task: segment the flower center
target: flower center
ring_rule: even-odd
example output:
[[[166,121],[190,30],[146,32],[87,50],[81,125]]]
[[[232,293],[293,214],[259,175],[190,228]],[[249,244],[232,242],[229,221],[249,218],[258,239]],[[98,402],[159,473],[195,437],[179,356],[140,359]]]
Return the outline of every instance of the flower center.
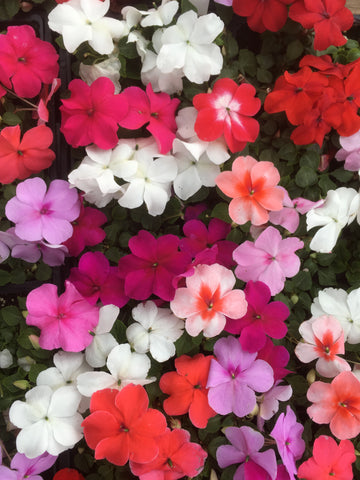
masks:
[[[18,60],[18,62],[25,63],[26,63],[26,58],[24,57],[19,57]]]
[[[59,312],[56,318],[59,320],[61,320],[66,317],[66,314],[64,313]]]
[[[126,426],[122,425],[120,427],[120,431],[123,432],[129,432],[129,430]]]
[[[347,408],[348,404],[347,406],[347,403],[343,402],[339,402],[339,406],[346,408]]]
[[[18,155],[23,156],[23,152],[19,150],[17,152]]]

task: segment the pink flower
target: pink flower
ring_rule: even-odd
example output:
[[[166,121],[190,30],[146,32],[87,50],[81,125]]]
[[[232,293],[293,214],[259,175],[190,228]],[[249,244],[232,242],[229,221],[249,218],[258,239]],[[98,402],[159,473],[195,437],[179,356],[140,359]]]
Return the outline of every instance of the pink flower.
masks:
[[[9,26],[6,35],[0,35],[0,64],[6,76],[11,78],[12,83],[15,93],[21,97],[31,98],[37,95],[41,89],[42,83],[51,84],[54,78],[57,77],[59,69],[58,60],[58,55],[55,49],[51,44],[36,37],[34,29],[28,25],[22,25],[20,26]]]
[[[274,345],[270,338],[266,337],[266,341],[265,345],[258,353],[257,358],[264,360],[272,367],[274,374],[274,381],[277,382],[284,378],[287,374],[292,372],[285,368],[288,363],[290,358],[290,354],[284,346],[280,345]]]
[[[47,192],[45,181],[38,177],[28,179],[18,185],[16,189],[16,196],[8,201],[5,210],[7,218],[15,223],[15,232],[17,236],[24,240],[35,241],[45,240],[51,244],[58,245],[72,236],[73,230],[71,223],[79,216],[80,208],[80,204],[77,191],[75,189],[71,189],[69,183],[63,180],[55,180],[51,182]]]
[[[351,369],[348,363],[343,359],[336,355],[345,353],[344,340],[344,334],[343,329],[340,323],[335,317],[324,315],[317,318],[311,319],[302,323],[298,329],[305,342],[299,342],[295,349],[295,353],[302,363],[307,363],[317,359],[316,365],[316,369],[321,376],[332,378],[342,371],[350,371]]]
[[[127,115],[119,122],[122,127],[129,129],[137,129],[148,123],[147,130],[155,137],[160,153],[165,154],[171,149],[177,127],[175,120],[175,111],[181,101],[178,99],[171,99],[167,93],[154,93],[150,82],[146,88],[146,93],[140,88],[135,86],[126,88],[122,93],[128,102],[129,108]]]
[[[228,319],[226,325],[225,330],[229,332],[240,336],[239,340],[244,350],[251,352],[256,352],[266,345],[266,335],[273,338],[283,338],[287,332],[287,327],[284,322],[290,313],[288,308],[283,302],[277,301],[269,303],[271,296],[270,290],[265,283],[249,281],[244,290],[248,305],[246,314],[242,317],[235,320]]]
[[[199,265],[194,268],[194,274],[186,279],[186,288],[177,288],[174,299],[170,302],[170,308],[176,316],[186,319],[185,327],[187,332],[192,336],[196,336],[203,330],[205,337],[212,337],[218,335],[224,328],[226,321],[226,317],[235,318],[246,312],[247,304],[245,297],[244,292],[238,289],[233,290],[236,280],[232,271],[218,264],[211,265]]]
[[[118,141],[117,132],[119,123],[127,113],[129,107],[126,98],[120,94],[115,96],[113,83],[108,77],[100,77],[89,86],[83,81],[79,79],[75,79],[70,82],[68,87],[71,92],[71,98],[61,100],[63,104],[60,108],[62,114],[61,131],[64,135],[67,142],[73,147],[86,146],[93,143],[103,150],[114,148]]]
[[[44,284],[30,292],[27,297],[26,306],[28,312],[26,323],[40,328],[41,332],[39,340],[40,347],[47,350],[51,350],[57,348],[61,348],[65,351],[72,352],[78,352],[84,349],[91,343],[93,338],[90,333],[97,325],[99,318],[99,309],[90,305],[75,288],[70,282],[65,281],[65,291],[59,298],[57,295],[57,287],[52,284]]]
[[[290,278],[296,275],[300,268],[300,260],[295,253],[296,250],[303,248],[304,244],[297,237],[282,239],[279,231],[272,227],[267,227],[259,236],[255,242],[246,241],[239,246],[233,253],[233,257],[239,266],[235,270],[235,275],[241,280],[247,282],[251,280],[256,281],[261,281],[269,286],[272,296],[282,291],[286,278]]]

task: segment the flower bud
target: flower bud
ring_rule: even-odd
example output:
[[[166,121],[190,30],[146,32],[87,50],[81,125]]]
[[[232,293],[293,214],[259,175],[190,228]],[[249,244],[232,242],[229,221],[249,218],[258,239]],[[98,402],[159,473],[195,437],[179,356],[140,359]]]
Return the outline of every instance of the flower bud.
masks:
[[[35,350],[39,350],[40,349],[39,342],[39,337],[37,335],[33,334],[32,334],[28,336],[28,337],[32,345]]]
[[[25,390],[29,388],[30,386],[29,382],[28,381],[24,379],[25,380],[18,380],[13,382],[13,385],[18,388],[22,390]]]
[[[8,349],[3,349],[5,350],[0,351],[0,368],[4,368],[3,369],[7,368],[11,366],[13,362],[13,358],[12,355]]]
[[[311,369],[308,373],[306,377],[307,382],[311,385],[311,384],[315,382],[316,378],[316,373],[314,369]]]
[[[291,296],[291,300],[293,304],[296,304],[298,302],[299,298],[296,294],[294,294]]]

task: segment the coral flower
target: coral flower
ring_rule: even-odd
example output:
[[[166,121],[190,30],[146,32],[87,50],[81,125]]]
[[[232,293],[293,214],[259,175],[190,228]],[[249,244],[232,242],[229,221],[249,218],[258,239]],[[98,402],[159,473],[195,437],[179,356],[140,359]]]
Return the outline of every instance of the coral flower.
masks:
[[[360,432],[360,382],[352,372],[345,371],[337,375],[330,384],[319,381],[314,382],[308,390],[307,395],[308,400],[314,403],[307,410],[310,417],[314,422],[321,424],[330,424],[330,429],[333,435],[342,440],[356,437]]]
[[[237,15],[247,17],[247,22],[250,29],[257,32],[261,33],[267,30],[274,32],[279,31],[285,24],[288,16],[287,9],[287,5],[291,3],[294,0],[233,0],[233,10]]]
[[[95,460],[106,459],[113,464],[122,466],[129,460],[140,463],[146,463],[155,459],[159,451],[157,437],[166,432],[166,419],[160,411],[148,407],[149,399],[143,386],[130,384],[120,390],[105,389],[97,391],[92,395],[90,405],[90,414],[82,423],[85,439],[90,448],[95,449]]]
[[[232,171],[225,171],[219,174],[216,180],[216,183],[220,190],[232,199],[229,205],[229,214],[233,221],[240,225],[244,224],[249,220],[254,225],[261,225],[266,223],[269,218],[269,211],[280,211],[283,207],[284,192],[276,186],[280,180],[280,174],[274,165],[270,162],[265,161],[259,162],[250,156],[236,158],[232,166]]]
[[[4,184],[12,183],[16,179],[24,179],[35,173],[37,173],[46,168],[50,167],[55,158],[55,153],[49,148],[53,141],[53,135],[51,129],[45,125],[37,126],[26,131],[21,140],[20,137],[20,125],[10,127],[5,127],[0,133],[0,182]]]
[[[177,288],[174,299],[170,302],[170,307],[174,314],[180,318],[186,318],[185,329],[192,336],[197,336],[202,330],[205,337],[213,337],[219,334],[224,328],[226,321],[226,316],[234,319],[246,313],[247,305],[245,298],[244,292],[238,289],[233,290],[236,280],[232,271],[218,264],[211,265],[199,265],[195,267],[194,274],[186,279],[186,288]]]

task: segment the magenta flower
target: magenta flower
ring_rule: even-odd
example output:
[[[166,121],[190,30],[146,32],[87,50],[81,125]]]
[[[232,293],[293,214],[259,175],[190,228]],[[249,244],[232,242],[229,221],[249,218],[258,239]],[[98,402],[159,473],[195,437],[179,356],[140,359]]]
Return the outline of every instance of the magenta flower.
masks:
[[[235,275],[241,280],[247,282],[251,280],[255,281],[259,280],[268,285],[272,296],[282,291],[286,278],[290,278],[296,275],[300,268],[300,260],[295,253],[296,250],[303,248],[304,244],[297,237],[282,239],[279,231],[272,227],[267,227],[259,236],[255,242],[246,241],[237,247],[232,256],[239,266],[235,270]]]
[[[288,364],[290,358],[290,354],[284,346],[280,345],[274,345],[270,338],[266,337],[266,342],[264,347],[260,350],[259,350],[257,358],[263,360],[269,364],[272,368],[274,373],[274,382],[279,381],[285,377],[288,373],[292,372],[284,367]]]
[[[140,128],[148,122],[147,129],[153,136],[156,140],[160,153],[164,154],[168,153],[171,149],[177,127],[175,120],[175,112],[180,102],[180,99],[171,99],[167,93],[154,93],[150,82],[146,88],[146,94],[141,88],[134,86],[126,88],[121,94],[127,101],[129,105],[129,109],[127,114],[120,122],[120,126],[131,130]]]
[[[86,348],[92,341],[93,337],[90,333],[97,325],[99,318],[99,309],[89,304],[70,282],[66,280],[65,285],[66,288],[64,293],[58,297],[57,292],[57,287],[52,284],[44,284],[30,292],[27,297],[26,306],[28,313],[26,320],[26,324],[38,327],[41,331],[39,342],[40,347],[46,350],[61,348],[65,351],[72,352],[78,352]]]
[[[251,412],[256,404],[256,399],[255,392],[264,392],[268,390],[273,386],[274,380],[273,371],[269,364],[265,361],[256,359],[257,354],[244,351],[238,341],[235,337],[225,337],[218,340],[214,346],[214,352],[217,360],[212,359],[210,367],[207,385],[209,389],[208,397],[209,405],[218,413],[225,415],[232,412],[239,417],[243,417]]]
[[[124,292],[124,280],[118,276],[118,267],[111,267],[108,260],[102,252],[86,252],[80,259],[79,266],[71,269],[70,275],[68,280],[74,285],[79,292],[90,304],[95,305],[99,298],[104,305],[113,304],[120,308],[126,304],[129,299]]]
[[[287,470],[291,480],[295,480],[294,476],[297,472],[295,461],[301,458],[305,449],[305,442],[301,437],[304,427],[296,421],[296,417],[290,406],[287,406],[286,414],[281,413],[270,435],[275,439],[280,456]]]
[[[16,453],[12,460],[10,465],[11,469],[0,465],[0,478],[3,480],[42,480],[42,477],[38,475],[53,466],[58,457],[51,455],[46,452],[40,456],[30,459],[21,453]],[[1,458],[0,463],[1,465]]]
[[[175,293],[175,289],[173,285],[173,281],[175,277],[185,272],[188,268],[191,262],[191,256],[178,250],[179,242],[179,238],[173,234],[164,235],[157,239],[150,233],[142,229],[138,234],[129,240],[129,247],[132,253],[121,258],[119,262],[119,273],[120,277],[125,279],[125,294],[129,297],[138,300],[145,300],[153,294],[166,301],[173,300]]]
[[[235,472],[234,479],[263,480],[275,480],[277,473],[277,465],[275,453],[272,449],[261,452],[258,451],[264,446],[264,439],[262,434],[247,426],[241,427],[229,427],[225,429],[225,435],[232,445],[223,445],[219,446],[216,452],[216,457],[220,468],[225,468],[231,465],[239,463],[241,464]]]
[[[247,283],[244,291],[248,306],[246,314],[242,317],[235,320],[227,319],[225,330],[233,334],[240,335],[239,340],[244,350],[251,352],[256,352],[265,346],[266,340],[266,335],[272,338],[281,339],[287,334],[287,327],[284,322],[288,317],[290,313],[288,307],[281,301],[269,302],[271,298],[271,293],[269,288],[262,282],[255,282],[251,281]]]
[[[47,192],[45,182],[41,178],[35,177],[26,180],[18,185],[16,189],[16,196],[8,201],[5,210],[7,218],[15,223],[15,234],[23,240],[35,241],[46,240],[49,244],[58,245],[70,238],[73,232],[73,228],[71,224],[79,215],[80,209],[80,203],[76,189],[71,189],[69,183],[63,180],[55,180],[51,182]]]

